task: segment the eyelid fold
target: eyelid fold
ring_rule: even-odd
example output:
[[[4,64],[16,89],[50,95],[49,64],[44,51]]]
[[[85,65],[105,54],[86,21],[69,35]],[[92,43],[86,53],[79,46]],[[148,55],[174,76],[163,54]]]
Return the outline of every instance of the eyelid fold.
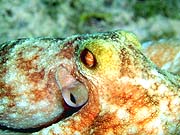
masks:
[[[85,85],[78,80],[70,74],[70,73],[66,67],[60,66],[57,71],[56,74],[56,80],[59,87],[61,91],[62,95],[63,98],[67,105],[71,107],[79,107],[83,105],[87,102],[88,98],[88,91]]]

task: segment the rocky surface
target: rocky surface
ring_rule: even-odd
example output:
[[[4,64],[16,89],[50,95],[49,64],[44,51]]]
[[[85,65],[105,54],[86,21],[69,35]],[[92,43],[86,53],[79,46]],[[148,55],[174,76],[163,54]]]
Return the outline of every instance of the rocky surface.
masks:
[[[17,1],[9,0],[0,0],[0,43],[4,42],[8,40],[25,37],[65,37],[69,36],[73,34],[82,33],[92,33],[100,31],[108,31],[118,29],[122,29],[126,30],[131,31],[137,35],[139,40],[142,42],[150,40],[155,40],[165,38],[180,37],[180,32],[178,29],[180,25],[180,3],[178,0],[172,1],[167,0],[161,1],[160,0],[154,1],[126,0],[111,0],[101,0],[97,1],[87,0],[86,1],[82,0],[51,0],[30,0],[15,0]]]

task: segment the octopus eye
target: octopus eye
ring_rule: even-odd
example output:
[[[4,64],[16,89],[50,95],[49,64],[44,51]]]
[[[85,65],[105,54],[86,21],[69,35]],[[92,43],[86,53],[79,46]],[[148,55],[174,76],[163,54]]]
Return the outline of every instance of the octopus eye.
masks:
[[[85,86],[78,82],[73,82],[72,86],[68,86],[67,88],[63,89],[62,90],[62,94],[63,98],[67,104],[68,105],[72,107],[79,107],[86,103],[88,98],[88,94],[86,89]]]
[[[84,65],[89,68],[97,66],[96,65],[96,59],[94,55],[92,54],[93,53],[88,50],[88,49],[84,49],[81,53],[80,58]]]
[[[74,78],[67,70],[66,68],[62,67],[61,67],[57,73],[56,75],[56,79],[61,90],[63,98],[66,104],[71,107],[79,107],[83,105],[87,102],[88,98],[88,91],[84,84],[83,84],[79,81]]]

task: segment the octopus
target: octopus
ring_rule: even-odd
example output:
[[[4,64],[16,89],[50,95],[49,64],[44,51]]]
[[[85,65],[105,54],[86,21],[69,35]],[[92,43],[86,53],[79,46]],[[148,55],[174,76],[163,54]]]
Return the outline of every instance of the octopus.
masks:
[[[164,39],[157,42],[152,42],[148,43],[148,42],[143,43],[142,47],[143,49],[144,54],[148,56],[157,66],[164,70],[168,70],[170,72],[175,74],[179,74],[180,76],[180,40],[178,39],[174,39],[166,40]]]
[[[129,32],[117,30],[109,32],[91,34],[77,35],[65,38],[29,38],[19,39],[7,42],[0,45],[0,134],[22,134],[45,135],[134,135],[151,135],[180,134],[180,77],[177,72],[172,70],[168,71],[161,68],[168,60],[161,58],[161,56],[166,56],[166,52],[171,54],[168,48],[160,52],[158,58],[158,53],[154,53],[150,56],[152,48],[147,47],[144,53],[142,46],[135,35]],[[166,57],[171,61],[179,56],[179,48],[174,50],[173,57]],[[173,67],[179,68],[177,64]],[[160,47],[157,44],[155,48]]]

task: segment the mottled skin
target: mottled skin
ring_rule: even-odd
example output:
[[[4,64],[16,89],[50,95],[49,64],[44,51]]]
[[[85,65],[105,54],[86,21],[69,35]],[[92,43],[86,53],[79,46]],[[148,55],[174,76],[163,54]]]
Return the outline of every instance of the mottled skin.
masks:
[[[180,40],[176,39],[166,40],[165,39],[157,42],[145,43],[143,47],[144,48],[143,51],[156,65],[162,69],[167,70],[175,74],[176,74],[180,75]]]
[[[130,33],[122,31],[115,31],[113,32],[101,33],[89,35],[78,35],[63,39],[24,39],[10,42],[2,45],[0,51],[0,119],[0,124],[6,127],[10,127],[7,132],[15,133],[19,130],[11,131],[12,129],[41,127],[42,129],[32,133],[35,135],[58,134],[62,135],[79,134],[87,135],[92,134],[100,135],[143,134],[153,135],[172,134],[180,134],[180,77],[176,75],[167,72],[160,69],[154,64],[142,53],[140,44],[134,35]],[[87,87],[89,96],[87,103],[75,113],[69,116],[61,115],[69,111],[64,104],[64,101],[57,83],[56,73],[62,65],[68,69],[68,72]],[[81,53],[86,49],[92,53],[96,60],[94,67],[88,67],[83,62]],[[7,131],[1,130],[2,133]],[[66,119],[58,119],[60,117]]]

